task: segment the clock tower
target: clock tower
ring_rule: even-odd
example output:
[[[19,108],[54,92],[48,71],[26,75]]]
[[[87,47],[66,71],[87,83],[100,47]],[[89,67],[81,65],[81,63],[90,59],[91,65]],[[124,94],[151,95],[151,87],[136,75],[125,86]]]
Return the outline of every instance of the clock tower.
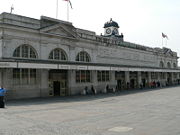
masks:
[[[120,36],[119,33],[119,29],[118,31],[119,27],[118,23],[112,20],[112,19],[111,17],[110,21],[105,23],[104,26],[104,36],[107,37],[112,37],[123,38],[123,37],[122,33]]]

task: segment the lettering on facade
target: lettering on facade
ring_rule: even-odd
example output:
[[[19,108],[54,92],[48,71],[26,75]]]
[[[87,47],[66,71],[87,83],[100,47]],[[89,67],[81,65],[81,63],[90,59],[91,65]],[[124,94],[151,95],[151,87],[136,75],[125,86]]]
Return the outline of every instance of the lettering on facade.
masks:
[[[80,70],[87,70],[87,66],[78,66],[77,69]]]
[[[138,52],[134,53],[124,50],[122,53],[122,50],[119,50],[111,48],[105,49],[107,48],[99,48],[98,52],[98,56],[103,57],[116,58],[120,59],[118,58],[123,59],[135,60],[139,61],[137,60],[141,60],[140,54]]]
[[[8,63],[0,63],[0,67],[10,67],[10,64]]]
[[[66,65],[59,65],[59,69],[70,69],[70,66]]]

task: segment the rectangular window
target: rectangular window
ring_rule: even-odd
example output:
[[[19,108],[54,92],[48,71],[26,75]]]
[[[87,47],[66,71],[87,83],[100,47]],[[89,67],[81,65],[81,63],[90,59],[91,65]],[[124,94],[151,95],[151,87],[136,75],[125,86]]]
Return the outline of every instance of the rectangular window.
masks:
[[[107,72],[103,71],[102,72],[102,81],[105,82],[106,80],[106,74],[105,73]]]
[[[108,71],[98,71],[97,75],[98,81],[99,82],[105,82],[110,81],[110,72]]]
[[[110,81],[110,75],[109,71],[106,71],[106,81]]]
[[[97,75],[98,82],[100,82],[102,77],[101,76],[101,72],[99,71],[98,70]]]
[[[21,85],[19,84],[23,85],[36,84],[37,80],[36,82],[37,75],[36,77],[36,69],[13,69],[13,83],[16,85]]]
[[[81,82],[86,82],[86,71],[80,71],[80,78]]]
[[[13,69],[13,78],[14,84],[20,84],[20,69]]]
[[[91,72],[90,71],[86,71],[86,82],[91,82]]]
[[[21,73],[22,81],[21,79],[22,84],[28,84],[28,73],[29,75],[28,69],[23,69],[22,68]]]
[[[36,84],[36,69],[30,69],[30,78],[29,81],[30,79],[30,84]]]
[[[84,83],[91,82],[91,71],[83,70],[79,70],[81,71],[76,71],[76,82],[79,83]]]
[[[76,82],[78,82],[79,84],[80,80],[80,71],[76,71]]]

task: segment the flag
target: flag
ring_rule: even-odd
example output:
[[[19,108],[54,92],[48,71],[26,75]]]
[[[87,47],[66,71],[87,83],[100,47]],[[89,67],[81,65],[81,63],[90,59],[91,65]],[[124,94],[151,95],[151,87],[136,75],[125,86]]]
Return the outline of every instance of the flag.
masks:
[[[166,34],[162,33],[162,37],[168,39],[168,36]]]
[[[69,3],[71,7],[71,9],[73,9],[72,4],[70,0],[63,0],[68,2],[69,2]]]

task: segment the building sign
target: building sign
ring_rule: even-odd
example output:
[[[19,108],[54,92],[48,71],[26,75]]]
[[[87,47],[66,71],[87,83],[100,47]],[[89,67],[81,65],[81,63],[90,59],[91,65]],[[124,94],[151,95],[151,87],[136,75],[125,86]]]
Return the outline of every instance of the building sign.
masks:
[[[87,66],[77,66],[77,70],[87,70],[88,69]]]
[[[59,63],[58,68],[59,69],[68,69],[66,70],[70,69],[70,65],[60,65]]]
[[[17,63],[15,62],[0,62],[0,68],[17,68]]]
[[[27,68],[40,69],[58,69],[58,65],[56,64],[43,64],[29,63],[18,63],[18,68]]]
[[[99,66],[88,66],[88,70],[103,70],[107,71],[105,70],[110,71],[111,69],[111,67],[107,67]]]

